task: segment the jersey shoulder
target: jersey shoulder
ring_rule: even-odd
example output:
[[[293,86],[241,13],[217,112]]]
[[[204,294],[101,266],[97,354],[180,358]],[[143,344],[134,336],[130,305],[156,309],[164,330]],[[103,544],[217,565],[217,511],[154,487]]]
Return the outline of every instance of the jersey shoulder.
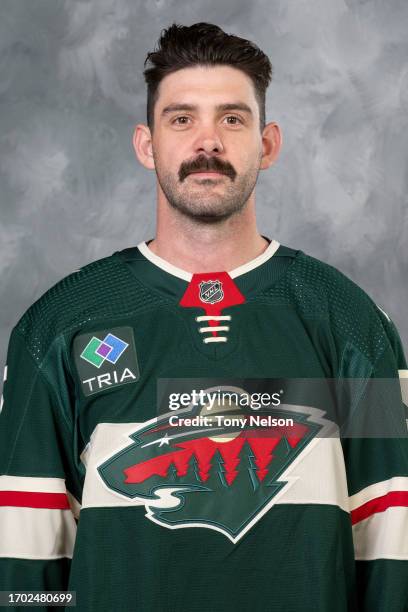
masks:
[[[148,292],[135,276],[131,275],[116,253],[92,262],[64,277],[47,290],[28,308],[15,325],[14,330],[22,336],[36,361],[41,362],[50,345],[56,337],[63,333],[79,329],[90,321],[134,313],[149,302],[156,299],[154,295]]]
[[[357,301],[356,307],[365,307],[369,305],[372,307],[378,308],[370,296],[355,282],[349,277],[334,266],[317,258],[307,254],[303,251],[299,251],[299,255],[296,260],[296,266],[293,267],[293,275],[307,288],[317,295],[324,298],[331,308],[341,307],[342,304],[351,300]]]
[[[302,303],[301,308],[304,314],[311,316],[318,314],[328,321],[335,335],[341,340],[343,344],[348,343],[357,347],[370,361],[374,361],[387,345],[389,333],[393,331],[395,327],[390,317],[368,294],[364,289],[336,267],[310,255],[300,251],[295,265],[290,268],[289,279],[291,290],[296,296],[297,301]]]

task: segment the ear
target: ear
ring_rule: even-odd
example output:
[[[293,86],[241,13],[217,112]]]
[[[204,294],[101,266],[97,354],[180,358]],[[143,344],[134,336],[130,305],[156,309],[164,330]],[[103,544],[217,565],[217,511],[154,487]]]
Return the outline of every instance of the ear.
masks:
[[[140,163],[147,169],[154,169],[155,167],[153,156],[151,133],[149,127],[143,124],[137,124],[133,133],[133,146],[137,157]]]
[[[260,169],[266,169],[271,166],[278,156],[282,145],[282,134],[278,124],[271,122],[266,124],[262,134],[262,157]]]

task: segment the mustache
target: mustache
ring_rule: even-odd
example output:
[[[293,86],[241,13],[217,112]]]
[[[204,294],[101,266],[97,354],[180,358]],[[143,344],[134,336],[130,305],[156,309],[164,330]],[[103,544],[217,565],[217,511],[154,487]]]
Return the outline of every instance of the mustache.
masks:
[[[216,171],[224,174],[228,176],[233,180],[235,180],[236,172],[232,166],[227,162],[222,161],[216,157],[206,157],[205,155],[201,155],[191,162],[184,162],[181,166],[179,172],[179,180],[182,181],[192,172],[203,172]]]

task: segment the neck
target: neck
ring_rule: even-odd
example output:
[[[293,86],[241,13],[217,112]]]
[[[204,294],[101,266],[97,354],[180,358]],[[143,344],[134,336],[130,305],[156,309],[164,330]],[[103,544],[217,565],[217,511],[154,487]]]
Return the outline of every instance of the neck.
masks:
[[[158,205],[157,229],[156,236],[153,241],[149,243],[148,248],[154,253],[171,264],[191,273],[232,270],[248,262],[261,254],[268,247],[269,243],[260,234],[257,229],[253,202],[248,201],[247,206],[239,213],[219,223],[205,223],[191,219],[172,209],[168,205]]]

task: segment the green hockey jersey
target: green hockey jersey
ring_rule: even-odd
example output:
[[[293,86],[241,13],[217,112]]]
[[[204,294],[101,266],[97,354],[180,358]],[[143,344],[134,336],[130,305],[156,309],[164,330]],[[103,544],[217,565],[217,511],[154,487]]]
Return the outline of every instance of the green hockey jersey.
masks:
[[[408,611],[408,442],[406,436],[348,436],[326,434],[335,420],[328,404],[339,407],[344,418],[361,414],[362,405],[382,412],[406,432],[407,365],[398,333],[392,321],[363,290],[335,268],[304,253],[271,240],[262,255],[231,271],[191,274],[154,255],[146,241],[84,266],[53,286],[25,312],[11,332],[5,370],[0,419],[0,591],[75,591],[77,612],[377,612]],[[317,401],[306,392],[308,381],[358,380],[357,390]],[[208,405],[218,386],[237,392],[232,412]],[[273,388],[274,409],[241,406],[240,399]],[[377,379],[397,381],[398,393],[366,393],[366,383]],[[305,381],[290,398],[291,381]],[[192,396],[192,390],[205,394],[207,405]]]

